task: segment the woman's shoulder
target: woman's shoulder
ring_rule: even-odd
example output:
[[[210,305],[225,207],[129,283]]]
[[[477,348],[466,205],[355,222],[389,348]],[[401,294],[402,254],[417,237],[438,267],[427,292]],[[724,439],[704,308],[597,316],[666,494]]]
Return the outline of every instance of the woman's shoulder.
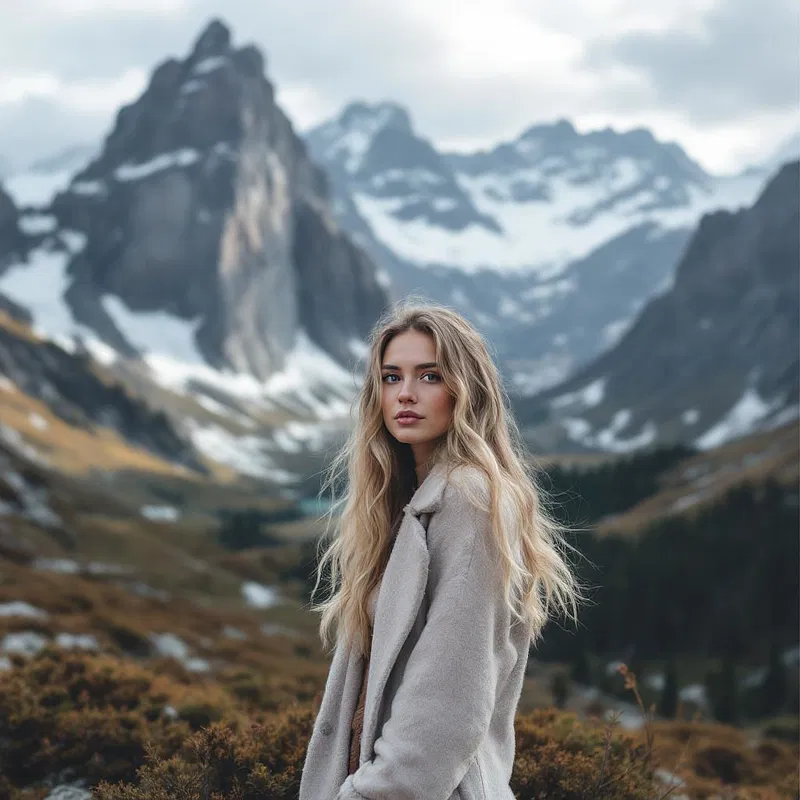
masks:
[[[466,465],[459,465],[447,471],[443,482],[440,501],[433,518],[438,518],[436,527],[443,527],[460,530],[463,535],[466,528],[473,528],[483,520],[489,510],[489,480],[483,471],[477,467]]]
[[[415,494],[409,504],[416,514],[429,513],[442,516],[460,508],[464,510],[468,508],[475,510],[488,509],[489,501],[489,479],[479,467],[468,465],[452,465],[440,463],[433,468],[432,472]]]
[[[468,503],[479,508],[488,506],[490,484],[488,476],[479,466],[467,464],[462,464],[455,467],[449,471],[442,499],[443,503],[447,502],[454,503]]]

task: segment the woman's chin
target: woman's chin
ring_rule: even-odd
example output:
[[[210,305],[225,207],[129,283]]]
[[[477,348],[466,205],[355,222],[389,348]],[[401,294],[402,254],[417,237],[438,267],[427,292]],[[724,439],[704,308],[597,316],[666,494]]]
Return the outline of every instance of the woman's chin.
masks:
[[[402,443],[412,444],[423,443],[429,438],[423,432],[407,429],[400,429],[392,432],[396,440]]]

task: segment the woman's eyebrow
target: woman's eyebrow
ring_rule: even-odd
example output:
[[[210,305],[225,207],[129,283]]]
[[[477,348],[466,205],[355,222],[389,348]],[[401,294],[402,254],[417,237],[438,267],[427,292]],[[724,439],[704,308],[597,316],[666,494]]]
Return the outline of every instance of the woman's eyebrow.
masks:
[[[428,362],[416,365],[415,369],[418,370],[430,368],[437,368],[438,364],[435,362]],[[388,370],[395,370],[399,371],[400,367],[394,365],[388,364],[384,364],[381,369]]]

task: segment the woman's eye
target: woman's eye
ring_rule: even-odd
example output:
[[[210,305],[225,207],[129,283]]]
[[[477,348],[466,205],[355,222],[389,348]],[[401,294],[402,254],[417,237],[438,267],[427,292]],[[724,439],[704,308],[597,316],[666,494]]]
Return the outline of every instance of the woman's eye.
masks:
[[[421,376],[421,380],[427,378],[433,379],[425,382],[437,382],[441,380],[440,376],[435,373],[429,373],[425,373]],[[396,382],[389,379],[396,378],[400,381],[400,376],[393,373],[392,373],[383,376],[381,381],[391,383]]]

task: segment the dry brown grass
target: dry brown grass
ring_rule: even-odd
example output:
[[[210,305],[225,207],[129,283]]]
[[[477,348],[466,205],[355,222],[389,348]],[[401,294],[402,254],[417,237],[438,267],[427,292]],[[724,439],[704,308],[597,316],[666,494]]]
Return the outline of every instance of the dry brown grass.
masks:
[[[10,389],[0,386],[0,422],[16,430],[23,436],[24,440],[42,454],[54,468],[77,475],[88,475],[98,470],[131,469],[154,474],[191,475],[189,471],[147,451],[128,444],[113,430],[97,426],[92,431],[71,426],[52,413],[47,405],[15,388]],[[46,427],[39,427],[33,423],[34,414],[46,423]]]
[[[623,664],[619,670],[625,680],[625,686],[632,692],[645,719],[644,728],[632,734],[645,750],[648,761],[680,779],[682,783],[665,790],[662,798],[675,794],[697,800],[786,800],[800,796],[800,780],[797,766],[800,761],[800,745],[764,737],[738,728],[702,720],[696,715],[692,721],[653,721],[653,707],[646,709],[639,691],[636,676]]]

